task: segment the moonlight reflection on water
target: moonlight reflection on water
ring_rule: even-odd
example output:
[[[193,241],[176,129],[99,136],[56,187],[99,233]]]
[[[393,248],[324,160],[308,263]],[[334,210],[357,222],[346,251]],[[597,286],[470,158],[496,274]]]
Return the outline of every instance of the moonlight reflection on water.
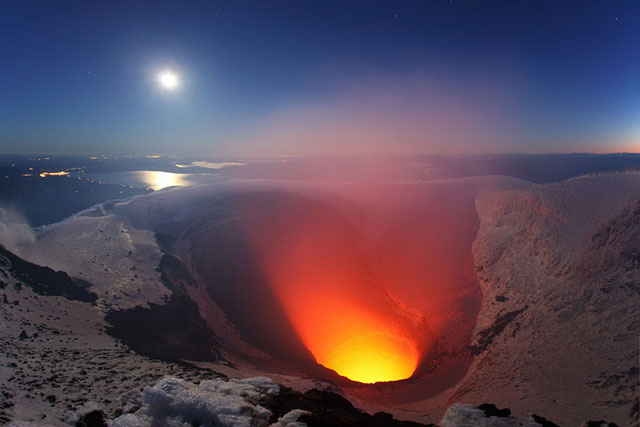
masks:
[[[176,186],[188,186],[218,181],[217,174],[184,174],[161,171],[155,171],[141,170],[139,171],[107,172],[103,173],[86,173],[73,176],[75,176],[109,184],[120,184],[129,186],[149,188],[156,191],[164,188]]]
[[[183,186],[192,185],[193,181],[189,179],[189,175],[158,171],[137,171],[136,173],[139,180],[146,183],[148,187],[154,190],[161,190],[159,189],[175,186]]]

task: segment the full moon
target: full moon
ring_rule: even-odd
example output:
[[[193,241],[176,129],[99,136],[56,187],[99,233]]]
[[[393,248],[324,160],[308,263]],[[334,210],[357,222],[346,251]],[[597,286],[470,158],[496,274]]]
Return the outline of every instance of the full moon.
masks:
[[[163,71],[158,75],[157,80],[161,88],[168,91],[172,91],[178,88],[180,81],[178,75],[171,71]]]

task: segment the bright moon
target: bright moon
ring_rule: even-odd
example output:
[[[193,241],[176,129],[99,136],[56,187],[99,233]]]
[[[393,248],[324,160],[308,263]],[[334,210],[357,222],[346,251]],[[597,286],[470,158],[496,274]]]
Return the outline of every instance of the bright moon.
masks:
[[[170,91],[175,90],[179,86],[180,82],[178,76],[174,73],[170,71],[164,71],[158,75],[157,80],[160,86],[164,89]]]

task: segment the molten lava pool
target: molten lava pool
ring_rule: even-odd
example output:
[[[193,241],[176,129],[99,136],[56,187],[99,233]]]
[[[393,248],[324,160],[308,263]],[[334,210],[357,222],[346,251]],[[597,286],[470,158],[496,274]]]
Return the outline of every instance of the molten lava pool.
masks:
[[[477,312],[479,299],[471,249],[478,225],[472,192],[461,185],[346,185],[292,184],[283,191],[279,182],[276,187],[222,196],[213,203],[207,199],[206,206],[211,206],[206,221],[195,223],[184,238],[190,242],[190,258],[197,273],[207,285],[206,293],[196,298],[202,306],[201,311],[209,314],[208,323],[220,340],[220,345],[234,360],[286,375],[305,375],[334,381],[367,401],[407,402],[447,388],[464,375],[468,360],[466,350]],[[224,318],[211,309],[215,303],[224,313]],[[377,385],[363,387],[346,380]]]
[[[420,326],[424,319],[420,314],[403,306],[392,298],[386,285],[372,271],[370,263],[361,250],[356,228],[337,211],[324,206],[306,203],[304,209],[282,210],[254,229],[258,251],[273,291],[298,335],[318,363],[354,381],[365,383],[402,380],[411,377],[419,363],[421,339]]]
[[[344,336],[339,339],[335,340],[324,348],[311,342],[310,349],[317,359],[318,363],[352,380],[364,383],[372,383],[386,381],[395,381],[409,378],[415,371],[419,356],[415,343],[408,338],[400,336],[388,325],[380,325],[366,316],[356,314],[354,321],[355,327],[351,328],[346,328],[341,331]]]
[[[356,304],[343,294],[334,290],[329,293],[310,291],[307,298],[291,300],[282,300],[293,324],[303,341],[318,363],[352,380],[365,383],[371,383],[383,381],[394,381],[409,378],[416,368],[420,356],[413,338],[390,320]],[[303,300],[305,304],[296,304]]]

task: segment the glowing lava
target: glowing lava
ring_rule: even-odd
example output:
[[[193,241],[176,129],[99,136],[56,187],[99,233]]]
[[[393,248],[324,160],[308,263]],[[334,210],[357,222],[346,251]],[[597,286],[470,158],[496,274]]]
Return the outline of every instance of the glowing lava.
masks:
[[[322,364],[333,369],[340,374],[355,381],[366,383],[372,383],[382,381],[394,381],[409,378],[416,368],[417,354],[415,347],[408,342],[385,331],[373,331],[361,336],[355,336],[334,350]]]
[[[397,325],[383,313],[376,313],[365,306],[350,298],[349,292],[342,292],[338,289],[328,290],[326,286],[314,289],[310,287],[305,289],[307,296],[299,295],[294,299],[281,298],[281,300],[299,335],[318,363],[352,380],[365,383],[373,383],[383,381],[395,381],[409,378],[415,370],[419,359],[419,354],[413,339],[407,333],[408,328],[400,326],[407,319],[395,318]]]
[[[418,328],[421,319],[397,304],[390,296],[387,289],[370,274],[370,265],[360,250],[357,235],[352,225],[336,212],[312,204],[301,209],[277,211],[266,223],[252,224],[259,254],[273,290],[296,332],[318,363],[352,380],[365,383],[402,380],[410,377],[416,369],[420,356],[417,344]]]
[[[372,330],[353,335],[342,343],[337,343],[334,349],[328,352],[324,358],[318,358],[319,363],[352,380],[365,383],[373,383],[383,381],[395,381],[409,378],[415,370],[418,359],[418,354],[414,345],[408,340],[398,336],[386,330]]]

